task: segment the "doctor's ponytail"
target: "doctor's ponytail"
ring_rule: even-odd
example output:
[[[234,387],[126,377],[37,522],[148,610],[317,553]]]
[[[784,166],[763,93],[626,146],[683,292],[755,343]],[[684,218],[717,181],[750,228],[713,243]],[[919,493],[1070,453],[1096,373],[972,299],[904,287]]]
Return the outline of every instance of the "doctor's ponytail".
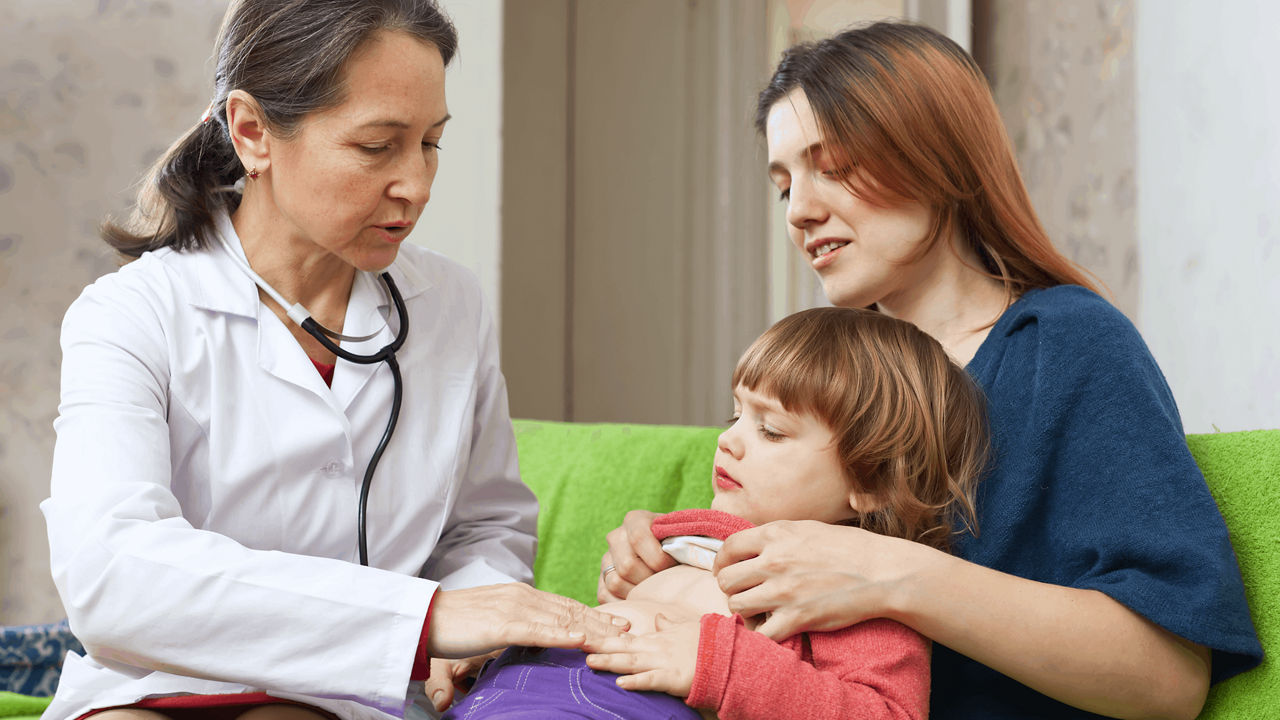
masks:
[[[146,175],[129,219],[121,224],[109,219],[101,227],[101,236],[127,262],[151,250],[170,247],[180,251],[208,247],[218,211],[235,211],[241,196],[232,188],[245,173],[229,137],[225,108],[228,95],[237,88],[249,94],[259,106],[270,133],[288,139],[308,114],[338,105],[344,100],[343,69],[348,57],[379,30],[403,31],[438,48],[446,67],[457,50],[457,35],[453,24],[431,0],[238,0],[227,10],[215,48],[216,66],[213,100],[204,119],[169,148]]]

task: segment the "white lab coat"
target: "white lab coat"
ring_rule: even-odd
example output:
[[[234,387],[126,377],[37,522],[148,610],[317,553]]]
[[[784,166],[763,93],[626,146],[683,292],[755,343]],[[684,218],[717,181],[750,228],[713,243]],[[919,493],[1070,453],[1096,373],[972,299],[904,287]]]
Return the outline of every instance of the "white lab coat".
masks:
[[[467,271],[434,253],[406,244],[391,271],[406,301],[411,328],[399,355],[405,393],[398,428],[374,476],[368,507],[369,568],[357,565],[357,505],[362,473],[385,428],[392,395],[392,378],[386,365],[362,366],[340,361],[328,388],[282,322],[259,301],[255,285],[223,250],[151,253],[90,285],[65,314],[61,397],[50,497],[40,505],[48,523],[53,576],[74,631],[90,654],[69,657],[46,720],[73,718],[92,708],[122,705],[156,694],[265,692],[306,702],[348,719],[402,716],[409,700],[409,672],[433,591],[532,579],[537,501],[520,481],[494,330],[477,283]],[[379,280],[360,273],[351,292],[344,332],[359,336],[383,328],[374,339],[343,346],[367,354],[391,341],[397,322]],[[239,251],[239,241],[225,215],[218,225]]]

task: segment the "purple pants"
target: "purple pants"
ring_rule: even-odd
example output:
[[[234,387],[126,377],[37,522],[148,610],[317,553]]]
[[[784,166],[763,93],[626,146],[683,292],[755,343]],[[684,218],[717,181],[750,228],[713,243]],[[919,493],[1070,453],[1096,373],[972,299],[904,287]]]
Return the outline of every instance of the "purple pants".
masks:
[[[582,651],[561,649],[510,648],[483,669],[472,689],[442,717],[446,720],[494,720],[512,718],[535,720],[557,720],[563,718],[586,718],[597,720],[700,720],[700,715],[678,698],[663,693],[627,691],[615,685],[616,674],[589,669],[585,663],[585,655]]]

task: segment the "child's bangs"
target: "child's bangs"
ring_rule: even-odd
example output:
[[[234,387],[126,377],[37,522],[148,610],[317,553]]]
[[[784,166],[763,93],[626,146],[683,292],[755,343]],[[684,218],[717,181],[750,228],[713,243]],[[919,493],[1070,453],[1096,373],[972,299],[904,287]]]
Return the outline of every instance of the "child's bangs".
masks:
[[[788,412],[812,414],[831,426],[837,408],[846,404],[849,383],[842,379],[850,377],[850,360],[832,334],[822,332],[823,328],[818,323],[790,323],[776,326],[757,339],[741,358],[733,375],[732,387],[740,386],[776,399]]]

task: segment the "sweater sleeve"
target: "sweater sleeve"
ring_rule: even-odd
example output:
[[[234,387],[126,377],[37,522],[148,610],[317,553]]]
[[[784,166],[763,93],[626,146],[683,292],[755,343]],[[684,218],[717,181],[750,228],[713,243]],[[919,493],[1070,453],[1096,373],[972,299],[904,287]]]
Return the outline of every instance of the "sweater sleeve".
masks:
[[[1201,472],[1189,450],[1174,398],[1157,364],[1131,322],[1103,299],[1081,287],[1063,286],[1028,293],[1003,315],[968,368],[987,396],[994,463],[978,487],[979,536],[961,535],[953,551],[968,561],[1039,582],[1099,591],[1168,631],[1215,650],[1211,665],[1214,682],[1256,666],[1262,657],[1230,535]],[[1015,682],[942,649],[937,655],[935,698],[1001,688],[995,695],[1020,695],[1027,691]]]
[[[729,617],[710,614],[702,616],[697,665],[687,704],[693,707],[714,709],[722,720],[747,720],[782,717],[800,720],[836,717],[864,720],[920,720],[928,716],[929,680],[929,645],[923,637],[899,623],[882,619],[871,620],[834,632],[809,634],[810,662],[806,661],[804,643],[800,635],[779,645],[762,634],[746,629],[741,616]]]

